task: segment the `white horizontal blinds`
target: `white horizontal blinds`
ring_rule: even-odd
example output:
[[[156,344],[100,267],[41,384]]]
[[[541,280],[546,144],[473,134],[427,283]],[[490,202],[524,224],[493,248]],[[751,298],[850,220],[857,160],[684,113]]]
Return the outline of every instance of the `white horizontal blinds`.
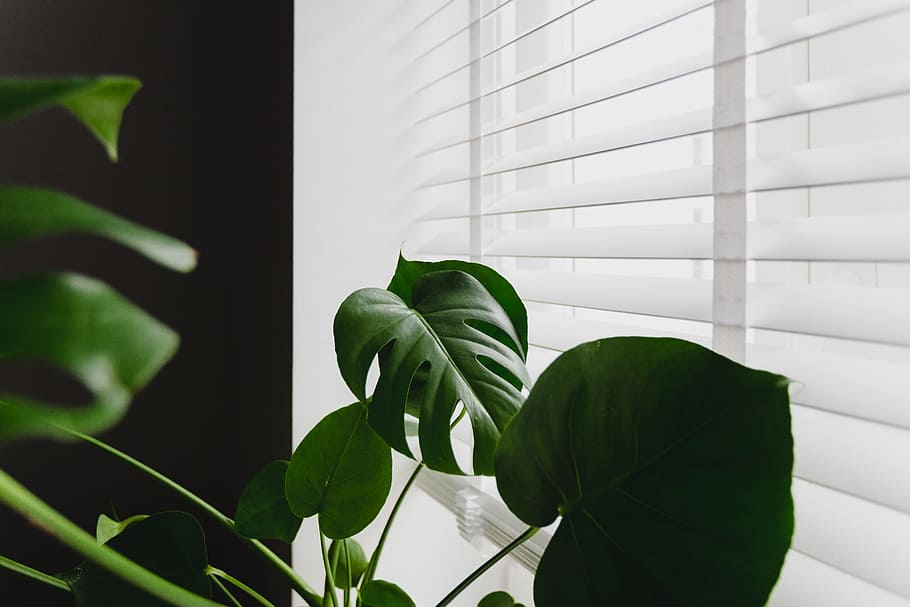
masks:
[[[551,358],[546,352],[566,345],[549,343],[544,328],[550,323],[574,323],[577,343],[609,332],[583,333],[586,323],[610,325],[614,334],[645,333],[710,335],[711,307],[711,80],[712,12],[710,3],[675,1],[649,3],[619,2],[517,2],[483,20],[485,47],[481,68],[483,253],[485,261],[498,266],[515,284],[539,319],[532,323],[532,371]],[[430,235],[419,251],[433,257],[468,256],[474,241],[462,227],[471,214],[470,205],[453,198],[428,205],[422,228]],[[602,231],[622,225],[635,230],[653,230],[652,246],[642,251],[644,241],[626,237],[625,244],[601,239]],[[452,186],[457,180],[472,177],[469,170],[442,164],[441,174],[417,194]],[[472,138],[455,138],[430,148],[424,157],[439,158],[467,145]],[[422,129],[459,112],[460,108],[418,123]],[[579,234],[589,234],[585,252]],[[703,236],[686,237],[689,227]]]
[[[711,347],[719,324],[714,281],[738,281],[746,300],[739,339],[748,365],[780,372],[793,379],[797,527],[792,550],[770,604],[779,607],[812,605],[910,607],[910,312],[910,5],[910,0],[749,0],[745,40],[716,50],[713,2],[606,0],[511,1],[479,18],[480,51],[455,38],[423,58],[426,74],[412,82],[420,100],[414,115],[421,183],[413,198],[421,218],[406,250],[429,259],[480,256],[511,279],[529,307],[532,349],[528,364],[535,376],[562,351],[592,338],[631,334],[682,337]],[[738,187],[745,194],[746,214],[740,218],[745,276],[720,272],[716,242],[714,140],[722,129],[745,129],[745,170]],[[740,114],[716,111],[714,93],[722,85],[721,66],[737,61],[745,64],[745,98]],[[462,20],[452,31],[473,21],[464,2]],[[480,127],[471,122],[471,108],[480,109]],[[473,71],[480,84],[471,89],[468,75]]]
[[[759,0],[754,7],[753,50],[763,50],[750,58],[748,213],[749,222],[747,322],[747,363],[786,374],[797,382],[792,392],[796,464],[794,492],[798,517],[792,551],[770,605],[781,607],[807,605],[910,605],[910,357],[910,150],[909,147],[910,3],[825,0],[782,2]]]

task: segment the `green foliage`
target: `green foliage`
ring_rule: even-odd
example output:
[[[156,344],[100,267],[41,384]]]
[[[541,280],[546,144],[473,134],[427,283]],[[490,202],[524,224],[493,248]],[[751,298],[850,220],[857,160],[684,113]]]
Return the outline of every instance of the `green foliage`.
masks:
[[[66,109],[82,122],[104,147],[111,160],[117,161],[117,142],[123,112],[142,84],[134,78],[117,76],[101,76],[97,77],[45,78],[0,78],[0,123],[50,106],[57,105]]]
[[[390,582],[379,580],[374,580],[363,586],[360,596],[363,607],[417,607],[412,599],[398,586]]]
[[[26,239],[52,236],[68,233],[85,233],[104,237],[136,251],[162,266],[181,272],[187,272],[195,267],[196,255],[194,250],[181,241],[121,218],[111,213],[93,206],[64,193],[30,187],[0,186],[0,248]]]
[[[429,468],[453,474],[463,473],[456,461],[451,442],[451,423],[460,402],[472,424],[474,436],[473,466],[476,474],[493,474],[493,454],[500,434],[524,401],[519,386],[531,384],[519,346],[523,341],[505,310],[477,279],[462,271],[446,270],[426,273],[414,282],[410,306],[398,296],[386,290],[371,288],[356,291],[343,302],[335,318],[334,330],[339,369],[349,387],[360,400],[366,401],[365,382],[373,358],[379,355],[380,377],[370,403],[369,422],[389,445],[404,454],[413,457],[404,437],[406,406],[415,376],[422,372],[420,391],[419,434],[422,460]]]
[[[181,512],[164,512],[129,525],[109,541],[108,545],[130,559],[162,577],[198,595],[210,597],[211,591],[206,571],[208,559],[204,536],[200,525],[191,515]],[[86,561],[60,577],[69,584],[78,605],[85,607],[129,606],[134,607],[166,607],[169,603],[148,594],[123,581],[116,575],[90,561]]]
[[[515,602],[512,596],[505,592],[501,591],[497,591],[487,595],[478,603],[478,607],[526,607],[523,605]]]
[[[328,555],[330,562],[337,563],[334,573],[335,587],[343,589],[349,589],[348,580],[350,578],[352,586],[358,585],[369,564],[369,560],[360,544],[352,539],[333,540]],[[350,567],[348,563],[348,557],[350,561]]]
[[[118,521],[103,514],[100,514],[96,524],[96,538],[99,543],[105,544],[118,535],[131,524],[147,519],[149,515],[135,515],[122,521]]]
[[[535,580],[536,606],[609,604],[663,607],[681,605],[758,607],[765,604],[789,546],[793,527],[790,479],[793,459],[786,381],[780,376],[748,369],[695,344],[673,339],[645,338],[613,338],[585,344],[563,354],[545,371],[501,440],[497,455],[497,481],[501,495],[513,512],[529,525],[546,526],[561,516],[560,526],[541,560]]]
[[[792,535],[792,441],[785,379],[748,369],[694,344],[671,339],[612,338],[581,345],[562,355],[545,371],[525,402],[522,390],[532,385],[524,364],[528,347],[526,308],[511,285],[491,268],[461,261],[417,262],[401,257],[388,289],[361,289],[343,301],[334,322],[338,369],[359,402],[330,413],[307,434],[289,461],[273,461],[252,478],[239,499],[235,522],[164,475],[87,435],[103,431],[123,417],[132,398],[165,365],[177,348],[178,336],[98,280],[72,274],[21,277],[0,282],[0,360],[46,363],[67,373],[87,387],[92,401],[77,407],[41,402],[19,395],[0,395],[0,442],[31,436],[78,436],[101,447],[167,485],[243,537],[287,578],[310,607],[328,607],[291,569],[257,540],[269,538],[292,542],[304,517],[318,516],[321,533],[335,540],[325,554],[327,597],[334,597],[331,579],[343,591],[345,607],[359,580],[358,605],[365,607],[414,607],[414,602],[396,584],[372,579],[395,512],[422,465],[406,484],[370,560],[352,537],[372,522],[383,507],[391,486],[391,447],[414,458],[405,437],[416,430],[423,465],[445,473],[464,474],[454,457],[451,430],[465,414],[474,433],[473,474],[494,475],[507,506],[531,527],[452,590],[439,605],[447,605],[486,570],[543,526],[561,520],[539,566],[534,585],[536,606],[593,605],[757,607],[764,604],[777,577]],[[90,559],[58,578],[0,556],[0,566],[62,590],[69,588],[79,606],[211,607],[209,575],[237,605],[222,579],[266,607],[271,602],[229,574],[209,565],[203,530],[190,514],[171,512],[117,521],[102,515],[96,527],[97,541],[0,470],[0,500]],[[195,266],[195,252],[185,244],[94,207],[67,194],[36,188],[0,186],[0,248],[30,239],[77,231],[111,239],[166,267],[186,272]],[[122,113],[140,84],[129,77],[0,79],[0,122],[57,104],[85,124],[114,160]],[[478,607],[521,607],[504,591],[484,596]],[[367,372],[378,357],[380,375],[373,395],[366,393]]]
[[[495,270],[482,264],[455,260],[447,260],[436,262],[428,262],[409,260],[400,254],[395,273],[387,290],[399,296],[408,306],[412,306],[412,293],[417,280],[427,274],[438,271],[453,270],[464,272],[474,277],[497,301],[509,317],[519,339],[518,352],[524,361],[528,348],[528,327],[527,312],[524,304],[512,285]]]
[[[101,282],[75,273],[11,279],[0,283],[0,299],[3,303],[0,318],[0,360],[41,361],[67,371],[89,389],[94,397],[91,403],[78,407],[53,405],[14,395],[0,395],[0,442],[23,436],[59,436],[57,426],[95,434],[110,427],[122,418],[133,394],[142,388],[175,353],[178,342],[177,335]]]
[[[93,434],[110,428],[123,417],[133,395],[143,387],[175,353],[179,340],[176,334],[99,281],[72,273],[11,279],[0,283],[0,361],[16,360],[47,363],[69,373],[90,391],[93,401],[77,408],[41,402],[20,395],[0,394],[0,442],[31,436],[62,436],[59,427]],[[125,220],[65,194],[36,188],[0,186],[0,248],[27,239],[69,232],[85,232],[112,239],[171,269],[188,272],[195,264],[195,253],[186,245],[174,239]],[[0,78],[0,123],[55,104],[66,108],[102,142],[114,159],[122,113],[140,84],[129,77],[43,79]]]
[[[278,460],[268,464],[251,479],[242,493],[237,506],[235,520],[237,531],[248,538],[255,539],[276,539],[291,544],[298,533],[302,519],[291,511],[285,493],[286,474],[288,467],[288,461]]]
[[[294,453],[287,469],[285,491],[291,510],[298,516],[303,518],[318,515],[320,528],[325,535],[333,539],[344,539],[359,533],[376,517],[383,505],[391,487],[391,453],[389,448],[370,427],[366,420],[366,410],[361,404],[356,403],[333,412],[324,418],[307,434]]]

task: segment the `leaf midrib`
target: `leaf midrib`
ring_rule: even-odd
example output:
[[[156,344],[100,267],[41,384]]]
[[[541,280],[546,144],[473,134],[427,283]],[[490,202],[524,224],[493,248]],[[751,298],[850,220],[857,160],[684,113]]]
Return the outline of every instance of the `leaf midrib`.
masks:
[[[603,486],[587,492],[582,492],[577,499],[563,505],[563,511],[566,516],[580,509],[585,509],[587,504],[612,491],[618,490],[623,483],[654,464],[682,444],[686,442],[702,431],[711,424],[717,421],[733,408],[734,404],[730,404],[718,410],[715,415],[699,424],[645,461],[637,463],[628,471]],[[574,462],[577,458],[570,440],[570,454]]]

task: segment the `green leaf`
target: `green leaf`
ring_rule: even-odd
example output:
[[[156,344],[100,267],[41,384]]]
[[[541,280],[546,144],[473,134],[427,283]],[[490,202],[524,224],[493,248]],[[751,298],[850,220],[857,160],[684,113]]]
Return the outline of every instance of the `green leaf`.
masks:
[[[528,348],[528,320],[525,305],[511,284],[495,270],[482,264],[455,260],[448,260],[433,262],[411,261],[400,255],[395,273],[387,289],[400,297],[407,305],[411,306],[413,288],[419,278],[431,272],[450,270],[462,271],[476,278],[502,307],[510,319],[518,337],[519,353],[525,360]]]
[[[106,237],[144,255],[151,260],[171,269],[183,272],[191,271],[196,265],[196,254],[193,249],[176,239],[124,219],[63,193],[37,188],[0,186],[0,248],[24,239],[50,236],[76,232],[93,234]]]
[[[26,436],[66,436],[55,425],[90,434],[100,432],[110,427],[122,418],[134,393],[143,388],[176,351],[179,339],[174,332],[135,306],[102,282],[75,273],[19,278],[0,283],[0,362],[11,360],[44,362],[68,372],[94,394],[93,403],[81,406],[56,406],[15,395],[0,395],[0,442]]]
[[[103,514],[100,514],[96,524],[96,538],[99,544],[105,544],[118,535],[131,524],[147,519],[148,515],[135,515],[122,521],[115,520]]]
[[[206,573],[208,558],[204,535],[199,523],[189,514],[181,512],[165,512],[150,516],[144,520],[133,523],[108,542],[109,546],[158,575],[203,597],[211,597],[210,585]],[[148,607],[165,607],[170,604],[148,594],[123,581],[114,574],[90,561],[85,561],[74,569],[59,576],[69,584],[77,603],[81,607],[109,607],[113,606]]]
[[[430,468],[453,474],[463,473],[454,457],[450,427],[457,405],[463,405],[472,424],[474,436],[473,473],[492,475],[494,450],[502,430],[520,407],[524,398],[517,384],[531,385],[523,357],[517,353],[518,332],[503,308],[478,280],[461,271],[440,271],[423,275],[414,282],[410,306],[397,295],[383,289],[360,289],[343,301],[335,319],[334,334],[339,367],[348,386],[359,399],[366,400],[365,387],[366,379],[373,357],[379,356],[380,376],[369,406],[369,422],[389,445],[404,454],[413,457],[405,438],[406,413],[411,392],[420,393],[419,438],[422,459]],[[422,380],[415,385],[414,378],[419,375]],[[507,336],[504,342],[496,336]]]
[[[111,160],[117,161],[117,141],[123,112],[142,84],[134,78],[118,76],[101,76],[97,77],[26,78],[0,77],[0,123],[54,105],[64,107],[86,126],[104,146]]]
[[[541,376],[523,408],[503,435],[496,457],[497,485],[508,507],[526,523],[540,527],[563,517],[540,562],[535,581],[536,606],[588,605],[747,607],[763,606],[777,578],[792,537],[793,515],[790,487],[793,456],[786,380],[778,375],[748,369],[695,344],[675,339],[622,337],[587,343],[562,354]]]
[[[334,540],[329,549],[328,557],[330,562],[338,562],[334,574],[335,586],[342,589],[348,589],[348,565],[346,557],[345,544],[347,545],[347,554],[350,558],[351,565],[350,572],[351,583],[356,586],[369,564],[369,560],[360,544],[352,539]]]
[[[236,529],[240,534],[252,539],[275,539],[290,543],[294,541],[303,520],[292,512],[285,495],[285,482],[288,462],[284,460],[277,460],[268,464],[253,477],[245,488],[238,502],[235,519]]]
[[[516,603],[511,595],[502,591],[497,591],[487,595],[478,603],[478,607],[524,607],[524,605]]]
[[[389,493],[391,484],[391,453],[389,448],[367,423],[365,407],[357,403],[335,411],[324,418],[306,435],[292,456],[286,475],[285,491],[291,510],[302,519],[319,514],[319,525],[325,535],[333,539],[348,538],[363,530],[379,513]]]
[[[390,582],[379,580],[372,580],[362,588],[360,595],[363,607],[417,607],[412,599],[398,586]]]

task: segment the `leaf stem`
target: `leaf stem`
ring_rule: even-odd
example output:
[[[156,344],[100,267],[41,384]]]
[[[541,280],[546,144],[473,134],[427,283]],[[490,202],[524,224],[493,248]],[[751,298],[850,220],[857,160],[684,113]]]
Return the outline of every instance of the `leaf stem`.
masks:
[[[206,569],[206,575],[219,577],[227,581],[245,593],[265,607],[274,607],[276,606],[263,596],[248,586],[224,571],[210,565]]]
[[[56,588],[70,593],[71,590],[68,584],[59,578],[45,573],[1,555],[0,556],[0,567],[4,568]]]
[[[237,600],[226,586],[221,581],[218,576],[210,573],[208,577],[215,583],[222,592],[231,602],[235,607],[243,607],[243,605]]]
[[[325,569],[327,594],[331,603],[332,607],[338,607],[337,598],[335,592],[335,585],[333,569],[332,565],[329,561],[328,554],[326,548],[325,537],[320,528],[319,533],[320,545]]]
[[[469,575],[438,603],[435,607],[444,607],[449,604],[464,590],[489,569],[512,551],[539,531],[539,527],[530,527],[505,547],[485,562],[473,572]]]
[[[372,555],[359,587],[362,588],[374,577],[382,551],[394,520],[408,492],[414,483],[418,475],[425,465],[423,462],[420,462],[415,469],[404,486],[396,502],[382,531],[376,547]]]
[[[347,583],[344,594],[344,607],[350,607],[350,599],[352,583],[352,565],[350,559],[350,555],[347,541],[343,541],[344,555],[346,565],[346,571]]]
[[[236,530],[234,521],[197,495],[156,470],[110,445],[94,437],[62,427],[59,428],[71,435],[97,447],[133,466],[171,489],[198,507],[231,531],[238,537],[257,551],[276,569],[283,574],[293,588],[310,607],[322,607],[322,601],[318,594],[286,563],[280,557],[259,541],[245,537]]]
[[[27,519],[33,521],[65,545],[135,586],[177,607],[219,607],[217,603],[193,593],[164,579],[135,563],[109,547],[98,543],[96,539],[33,494],[4,471],[0,469],[0,501]]]

